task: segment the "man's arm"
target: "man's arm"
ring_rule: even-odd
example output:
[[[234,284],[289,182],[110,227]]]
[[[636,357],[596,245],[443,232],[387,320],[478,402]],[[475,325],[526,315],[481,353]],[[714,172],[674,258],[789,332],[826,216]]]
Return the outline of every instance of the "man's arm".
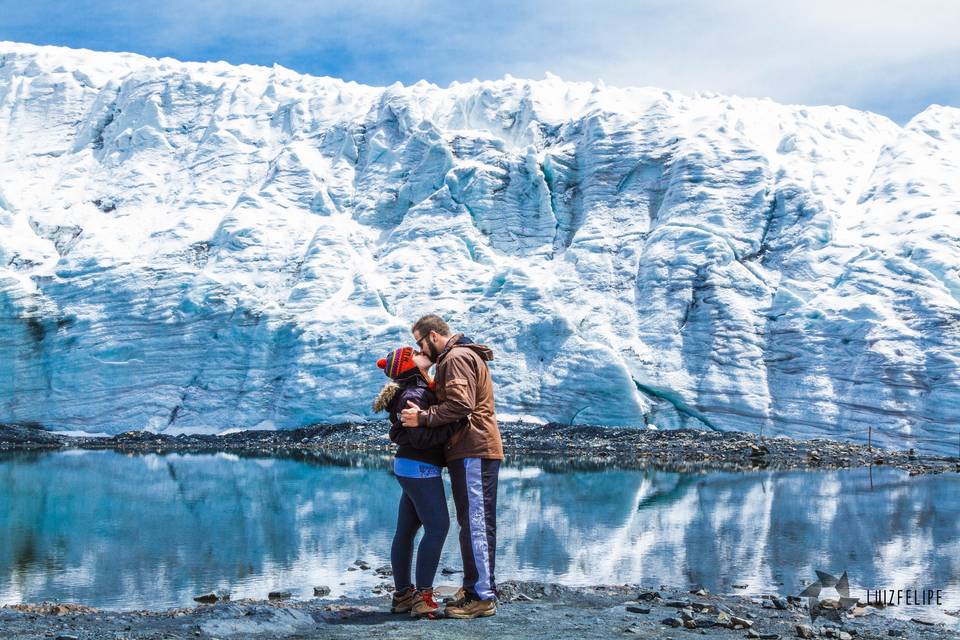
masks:
[[[430,449],[443,444],[449,439],[453,432],[455,425],[443,425],[439,428],[426,428],[422,427],[408,428],[402,428],[410,445],[418,449]]]
[[[417,419],[418,426],[433,428],[455,423],[469,415],[473,411],[475,406],[477,383],[477,374],[474,360],[469,352],[462,354],[454,352],[449,354],[444,365],[446,369],[446,380],[443,391],[445,396],[444,401],[419,412]]]
[[[392,442],[399,445],[411,445],[417,448],[426,448],[420,446],[414,441],[414,437],[409,428],[405,428],[402,422],[402,417],[399,412],[395,416],[395,421],[393,413],[391,416],[391,427],[389,436]],[[418,393],[416,389],[405,389],[398,392],[398,397],[394,399],[400,410],[411,407],[423,410],[430,405],[422,391]]]

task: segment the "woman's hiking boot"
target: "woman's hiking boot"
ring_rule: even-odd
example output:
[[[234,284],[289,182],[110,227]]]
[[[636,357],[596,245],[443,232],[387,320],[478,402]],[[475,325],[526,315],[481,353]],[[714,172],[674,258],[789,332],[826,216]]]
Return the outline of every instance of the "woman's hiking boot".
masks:
[[[410,613],[413,618],[425,618],[434,619],[438,617],[439,610],[439,606],[434,600],[434,593],[432,589],[424,589],[416,592]]]
[[[406,613],[411,611],[417,591],[412,585],[404,589],[394,592],[392,600],[391,613]]]
[[[486,617],[496,615],[497,609],[496,600],[481,600],[467,593],[462,601],[452,602],[445,607],[444,614],[447,618],[463,619],[471,619],[481,617]]]

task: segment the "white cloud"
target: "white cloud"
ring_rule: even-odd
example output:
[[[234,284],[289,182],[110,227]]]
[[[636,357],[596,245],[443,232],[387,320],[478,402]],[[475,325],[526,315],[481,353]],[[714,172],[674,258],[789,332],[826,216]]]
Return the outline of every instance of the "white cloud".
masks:
[[[98,30],[109,49],[127,48],[191,59],[219,59],[266,64],[274,61],[305,72],[336,75],[372,84],[411,83],[423,78],[444,85],[451,81],[504,76],[541,77],[548,70],[570,80],[605,80],[608,84],[656,86],[687,91],[708,90],[807,104],[840,103],[887,112],[901,120],[930,102],[957,103],[960,98],[960,37],[960,2],[938,0],[866,1],[654,0],[635,2],[557,0],[464,2],[433,0],[391,0],[306,2],[291,0],[171,0],[163,4],[87,2],[80,16],[52,9],[52,0],[32,3],[35,20],[68,21],[74,31],[90,30],[85,46]]]

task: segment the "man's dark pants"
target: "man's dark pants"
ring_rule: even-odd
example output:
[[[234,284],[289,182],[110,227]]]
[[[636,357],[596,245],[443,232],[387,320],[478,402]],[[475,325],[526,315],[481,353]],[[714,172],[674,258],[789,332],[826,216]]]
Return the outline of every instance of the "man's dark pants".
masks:
[[[460,528],[459,539],[464,571],[463,587],[467,593],[482,600],[490,600],[496,597],[495,568],[496,538],[496,510],[498,479],[500,460],[466,458],[448,462],[452,490],[457,513],[457,520]]]

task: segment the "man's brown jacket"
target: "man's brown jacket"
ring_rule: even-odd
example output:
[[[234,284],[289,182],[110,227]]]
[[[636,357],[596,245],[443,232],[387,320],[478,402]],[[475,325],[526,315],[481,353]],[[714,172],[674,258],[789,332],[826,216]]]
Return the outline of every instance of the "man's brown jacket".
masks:
[[[437,359],[435,386],[438,403],[419,413],[418,424],[425,427],[439,427],[466,419],[466,425],[456,430],[447,443],[445,451],[447,462],[465,458],[503,459],[503,448],[495,413],[493,384],[486,362],[493,359],[493,352],[487,347],[473,343],[460,333],[451,337]]]

